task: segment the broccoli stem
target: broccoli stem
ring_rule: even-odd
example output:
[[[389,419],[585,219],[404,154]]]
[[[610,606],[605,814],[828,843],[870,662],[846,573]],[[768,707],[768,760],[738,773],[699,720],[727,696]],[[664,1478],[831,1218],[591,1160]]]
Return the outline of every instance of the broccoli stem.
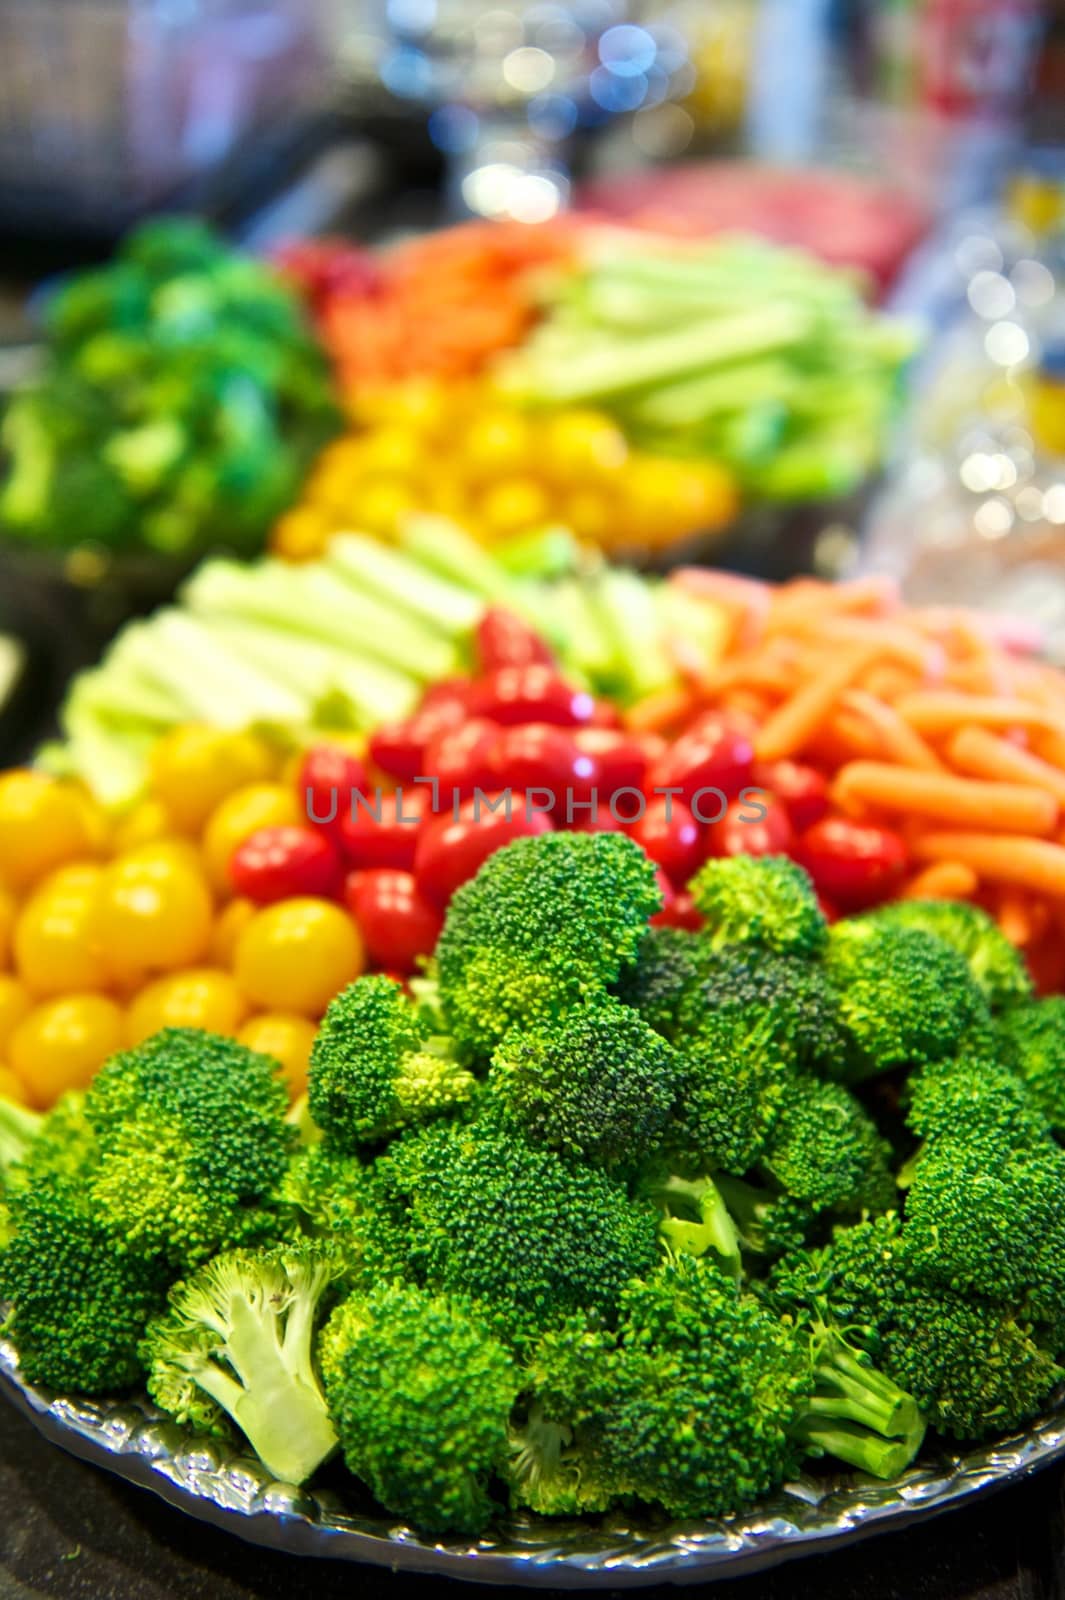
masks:
[[[825,1453],[880,1478],[897,1476],[913,1459],[923,1440],[925,1425],[914,1399],[882,1373],[858,1357],[838,1334],[825,1334],[815,1362],[815,1387],[796,1432],[813,1453]]]
[[[42,1115],[12,1101],[0,1096],[0,1178],[6,1175],[12,1166],[23,1160],[39,1131],[43,1120]]]
[[[269,1472],[280,1481],[299,1485],[307,1480],[336,1447],[337,1438],[312,1366],[311,1349],[315,1302],[312,1296],[296,1296],[288,1310],[283,1337],[279,1341],[275,1307],[267,1307],[269,1320],[238,1294],[232,1300],[222,1353],[236,1375],[236,1380],[212,1361],[196,1367],[192,1373],[200,1387],[232,1416]]]
[[[701,1256],[712,1250],[719,1258],[722,1269],[738,1281],[742,1274],[739,1236],[721,1193],[711,1179],[686,1180],[672,1175],[660,1188],[658,1196],[667,1213],[659,1225],[661,1235],[674,1253]],[[698,1219],[675,1214],[677,1209],[695,1212]]]

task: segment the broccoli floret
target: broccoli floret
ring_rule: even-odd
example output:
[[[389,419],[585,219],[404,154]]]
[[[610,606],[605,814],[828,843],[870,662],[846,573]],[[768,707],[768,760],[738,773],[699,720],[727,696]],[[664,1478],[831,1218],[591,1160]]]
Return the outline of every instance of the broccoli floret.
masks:
[[[366,1482],[383,1506],[429,1532],[478,1533],[492,1512],[487,1484],[506,1456],[508,1417],[522,1384],[519,1368],[472,1306],[461,1297],[434,1295],[410,1285],[385,1285],[347,1300],[333,1315],[321,1337],[321,1360],[327,1395],[349,1470]]]
[[[85,1115],[99,1142],[100,1160],[93,1178],[93,1203],[115,1234],[139,1251],[164,1253],[176,1271],[185,1271],[230,1245],[260,1243],[277,1234],[276,1221],[268,1207],[285,1172],[296,1132],[286,1121],[288,1094],[275,1063],[232,1040],[193,1029],[166,1029],[104,1065],[86,1096]]]
[[[432,1037],[398,983],[382,975],[358,979],[329,1004],[312,1050],[309,1075],[309,1105],[312,1117],[339,1147],[354,1151],[362,1144],[380,1140],[413,1123],[425,1121],[468,1101],[476,1088],[473,1076],[454,1061],[449,1040]]]
[[[622,1185],[602,1170],[572,1163],[490,1122],[469,1125],[438,1123],[399,1138],[374,1164],[385,1202],[397,1217],[406,1212],[411,1276],[433,1290],[463,1294],[492,1306],[496,1325],[518,1342],[576,1308],[595,1307],[611,1312],[626,1281],[653,1268],[659,1253],[654,1207],[631,1199]]]
[[[751,944],[782,953],[812,957],[819,955],[825,947],[828,927],[807,874],[786,857],[754,857],[742,855],[708,861],[691,882],[690,889],[694,903],[706,922],[700,936],[715,949],[730,944]]]
[[[701,942],[688,930],[664,926],[648,927],[641,941],[635,963],[623,970],[615,987],[616,994],[623,1003],[636,1009],[648,1024],[668,1039],[674,1039],[681,1020],[681,1006],[688,992],[697,985],[707,964],[707,953]]]
[[[533,1395],[517,1406],[508,1427],[508,1456],[499,1470],[509,1488],[511,1504],[543,1515],[568,1516],[606,1511],[625,1489],[609,1476],[593,1441],[585,1439],[583,1432],[570,1423],[553,1420],[540,1397]],[[578,1336],[598,1340],[599,1334],[585,1335],[583,1322]]]
[[[18,1169],[23,1163],[40,1129],[43,1117],[32,1109],[0,1096],[0,1195],[8,1193]]]
[[[683,1040],[688,1082],[668,1141],[684,1161],[699,1171],[708,1164],[739,1176],[748,1171],[762,1151],[795,1067],[793,1048],[779,1035],[773,1012],[736,1006],[705,1011],[697,1031]]]
[[[692,1177],[671,1170],[668,1164],[659,1160],[650,1164],[640,1175],[636,1188],[639,1197],[652,1203],[657,1210],[659,1235],[670,1257],[707,1257],[730,1278],[739,1279],[742,1274],[740,1236],[721,1189],[721,1173],[705,1173]]]
[[[891,1148],[859,1101],[843,1085],[802,1077],[791,1082],[758,1165],[760,1171],[788,1196],[811,1203],[818,1211],[831,1210],[841,1215],[857,1215],[864,1211],[882,1212],[895,1204],[896,1188],[889,1164]]]
[[[514,1024],[529,1025],[558,1015],[585,997],[603,992],[636,957],[648,920],[662,906],[653,864],[636,844],[619,834],[567,832],[517,840],[492,855],[477,874],[454,894],[436,952],[441,1002],[452,1033],[474,1055],[487,1056]]]
[[[67,1392],[102,1394],[127,1389],[142,1378],[137,1344],[149,1319],[163,1306],[170,1275],[160,1260],[128,1248],[116,1238],[107,1218],[91,1208],[84,1188],[71,1179],[54,1176],[13,1197],[10,1208],[10,1236],[0,1258],[0,1300],[12,1307],[2,1330],[18,1351],[21,1373],[28,1382]]]
[[[1015,1005],[1032,997],[1032,982],[1023,956],[1007,939],[993,918],[981,908],[962,901],[926,900],[901,900],[877,909],[867,919],[879,925],[915,928],[939,938],[965,960],[971,975],[992,1011]]]
[[[374,1168],[326,1139],[296,1153],[281,1184],[278,1200],[282,1214],[292,1213],[295,1226],[309,1236],[330,1241],[342,1257],[347,1279],[360,1286],[405,1276],[407,1267],[407,1239],[402,1216],[393,1216],[383,1200]]]
[[[609,1167],[627,1166],[642,1159],[660,1142],[682,1088],[682,1058],[637,1012],[605,996],[572,1008],[559,1019],[509,1033],[493,1055],[488,1094],[534,1140],[566,1154]]]
[[[49,1112],[43,1114],[0,1097],[0,1195],[25,1189],[53,1176],[82,1180],[91,1172],[98,1158],[98,1147],[84,1114],[84,1094],[80,1091],[70,1091],[59,1099]]]
[[[313,1347],[315,1332],[329,1290],[342,1274],[340,1260],[321,1244],[283,1244],[259,1252],[231,1251],[217,1256],[171,1290],[167,1310],[150,1324],[141,1346],[141,1358],[148,1372],[148,1390],[154,1400],[179,1421],[209,1432],[224,1432],[229,1419],[243,1433],[268,1471],[281,1482],[303,1484],[332,1453],[338,1442],[316,1371]]]
[[[707,1010],[758,1011],[769,1016],[782,1051],[798,1065],[816,1070],[832,1068],[844,1050],[844,1035],[838,1019],[838,999],[820,964],[750,946],[727,946],[706,957],[698,982],[690,987],[681,1005],[681,1024],[688,1033],[698,1033]]]
[[[1021,1425],[1044,1406],[1062,1376],[1050,1353],[1037,1340],[1030,1325],[1009,1308],[977,1296],[965,1296],[915,1280],[906,1252],[898,1216],[893,1214],[838,1231],[830,1247],[788,1259],[775,1268],[766,1290],[778,1308],[803,1315],[812,1306],[821,1317],[849,1330],[869,1348],[886,1373],[913,1395],[925,1416],[940,1432],[964,1439],[980,1439]]]
[[[997,1020],[996,1037],[1003,1059],[1023,1081],[1031,1098],[1058,1135],[1065,1135],[1065,997],[1054,996],[1015,1007]]]
[[[872,919],[858,918],[837,922],[831,929],[825,961],[827,973],[839,996],[839,1014],[847,1036],[847,1052],[838,1075],[856,1082],[899,1066],[915,1065],[956,1053],[969,1040],[989,1037],[990,1020],[985,1001],[971,977],[965,960],[942,941],[921,929],[878,924]]]
[[[904,1092],[907,1125],[922,1141],[963,1140],[966,1150],[991,1165],[1022,1149],[1052,1148],[1051,1128],[1026,1084],[1003,1063],[983,1053],[977,1052],[929,1063],[910,1074]],[[922,1145],[898,1174],[901,1186],[908,1187],[920,1158]]]

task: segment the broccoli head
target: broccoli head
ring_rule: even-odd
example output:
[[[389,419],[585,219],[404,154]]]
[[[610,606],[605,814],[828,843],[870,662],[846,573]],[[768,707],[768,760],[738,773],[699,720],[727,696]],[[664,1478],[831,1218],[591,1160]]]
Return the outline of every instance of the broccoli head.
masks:
[[[656,1210],[648,1203],[631,1200],[622,1184],[600,1169],[571,1163],[553,1151],[538,1147],[490,1121],[468,1125],[437,1123],[399,1138],[374,1164],[385,1204],[406,1221],[411,1276],[432,1290],[462,1294],[492,1306],[494,1324],[519,1343],[576,1308],[597,1307],[610,1314],[626,1281],[653,1268],[659,1253]]]
[[[288,1093],[274,1062],[230,1039],[193,1029],[166,1029],[135,1048],[113,1057],[98,1074],[86,1096],[85,1116],[98,1141],[101,1156],[92,1181],[93,1203],[116,1235],[141,1252],[162,1252],[177,1271],[187,1270],[226,1246],[264,1242],[278,1230],[269,1206],[285,1172],[296,1131],[287,1123]]]
[[[839,996],[839,1014],[847,1039],[847,1050],[838,1075],[855,1082],[897,1067],[915,1065],[956,1053],[968,1041],[989,1037],[990,1019],[985,1002],[963,957],[937,937],[920,929],[878,923],[872,918],[854,918],[835,923],[830,932],[825,962],[828,977]]]
[[[460,1296],[435,1295],[410,1285],[379,1285],[366,1295],[353,1295],[333,1314],[321,1337],[321,1362],[328,1399],[349,1470],[367,1483],[384,1508],[433,1533],[477,1533],[492,1514],[488,1483],[507,1453],[509,1415],[522,1385],[521,1372],[471,1304]]]
[[[963,1140],[966,1150],[991,1165],[1022,1149],[1052,1148],[1051,1128],[1029,1088],[1005,1063],[977,1050],[924,1065],[910,1074],[904,1090],[907,1126],[924,1141]],[[919,1149],[900,1172],[900,1184],[908,1187],[921,1154]]]
[[[664,926],[652,926],[647,929],[641,940],[635,963],[623,970],[615,986],[615,993],[622,1002],[638,1011],[648,1024],[668,1039],[674,1039],[681,1020],[681,1006],[688,992],[697,985],[707,963],[707,953],[701,941],[689,930]]]
[[[1016,1006],[1000,1017],[997,1022],[996,1037],[1003,1059],[1020,1077],[1033,1101],[1059,1136],[1065,1135],[1065,997],[1055,996]]]
[[[962,901],[930,900],[899,900],[877,909],[867,919],[879,925],[914,928],[933,935],[948,945],[965,960],[971,975],[993,1012],[1021,1003],[1032,996],[1032,982],[1023,956],[1006,938],[993,918],[981,908]]]
[[[337,1436],[329,1416],[315,1365],[314,1336],[329,1291],[343,1274],[339,1258],[322,1244],[285,1244],[258,1251],[231,1251],[217,1256],[170,1290],[168,1309],[148,1326],[140,1350],[153,1400],[177,1419],[207,1433],[226,1434],[233,1423],[245,1436],[268,1471],[281,1481],[298,1485],[306,1481],[336,1448]]]
[[[686,1088],[668,1140],[682,1162],[698,1171],[710,1166],[741,1176],[758,1158],[780,1107],[796,1063],[791,1045],[780,1037],[773,1012],[736,1006],[704,1011],[698,1030],[684,1039],[682,1052],[686,1062]]]
[[[588,996],[604,992],[636,958],[649,918],[662,907],[653,864],[635,843],[619,834],[562,832],[517,840],[495,853],[453,897],[436,952],[440,1000],[451,1031],[465,1050],[486,1057],[515,1024],[528,1025],[555,1017]]]
[[[397,982],[383,975],[359,978],[329,1004],[312,1049],[309,1076],[309,1106],[312,1117],[338,1146],[354,1151],[359,1145],[383,1139],[410,1124],[427,1120],[469,1100],[476,1086],[473,1076],[453,1060],[449,1041],[431,1036],[416,1009]]]
[[[738,856],[707,861],[689,885],[694,903],[706,922],[700,936],[714,948],[732,944],[752,944],[784,954],[815,957],[824,949],[828,927],[807,874],[787,857]]]
[[[754,945],[735,945],[704,953],[697,977],[688,984],[678,1006],[681,1039],[697,1038],[709,1012],[720,1012],[743,1019],[755,1014],[770,1024],[781,1058],[801,1067],[830,1070],[839,1064],[846,1043],[838,1017],[838,998],[819,963],[770,951]]]
[[[170,1276],[161,1259],[141,1254],[117,1241],[106,1217],[91,1208],[84,1188],[72,1179],[54,1176],[17,1195],[10,1204],[10,1236],[0,1258],[0,1300],[12,1307],[2,1330],[18,1351],[21,1374],[30,1383],[82,1394],[104,1394],[130,1388],[143,1374],[137,1346],[147,1322],[163,1305]]]
[[[606,996],[574,1007],[558,1019],[511,1031],[494,1053],[488,1086],[490,1096],[536,1143],[546,1144],[562,1153],[613,1168],[631,1164],[644,1158],[661,1140],[682,1088],[682,1058],[636,1011]]]

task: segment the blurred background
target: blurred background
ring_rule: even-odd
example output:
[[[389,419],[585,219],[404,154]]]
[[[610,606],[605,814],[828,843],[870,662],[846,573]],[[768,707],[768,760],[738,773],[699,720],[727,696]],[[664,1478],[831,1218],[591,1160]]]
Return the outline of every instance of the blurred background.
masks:
[[[645,567],[694,557],[762,576],[890,570],[916,599],[958,598],[1024,614],[1065,654],[1065,13],[1050,0],[107,0],[0,0],[0,639],[0,680],[10,747],[46,732],[64,682],[132,615],[168,598],[195,560],[214,550],[312,559],[336,527],[355,526],[388,541],[409,511],[448,514],[486,543],[550,524]],[[703,367],[684,357],[639,391],[611,362],[646,358],[630,337],[654,328],[681,341],[693,326],[708,336]],[[558,268],[571,219],[585,218],[593,263],[545,308],[527,273]],[[280,265],[322,349],[311,355],[249,270],[254,258]],[[136,230],[153,216],[203,218],[221,255],[192,243]],[[471,459],[457,465],[424,419],[436,408]],[[568,386],[556,378],[575,350],[594,359]],[[566,413],[546,444],[544,407]]]

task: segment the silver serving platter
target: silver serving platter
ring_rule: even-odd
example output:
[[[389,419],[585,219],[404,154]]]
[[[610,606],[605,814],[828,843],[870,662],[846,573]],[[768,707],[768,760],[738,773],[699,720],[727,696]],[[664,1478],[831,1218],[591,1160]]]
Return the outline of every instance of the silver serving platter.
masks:
[[[618,1513],[595,1519],[564,1521],[509,1515],[478,1540],[428,1542],[363,1499],[354,1481],[349,1494],[298,1489],[273,1481],[260,1464],[213,1440],[198,1439],[142,1399],[103,1401],[51,1396],[22,1382],[13,1348],[0,1340],[0,1391],[50,1440],[73,1454],[154,1492],[176,1508],[254,1543],[294,1554],[340,1559],[485,1583],[558,1589],[626,1588],[668,1583],[704,1582],[748,1573],[911,1524],[1026,1476],[1065,1456],[1065,1402],[1025,1431],[980,1449],[933,1455],[887,1485],[859,1475],[804,1477],[780,1490],[755,1510],[734,1517],[686,1522],[634,1518]]]

